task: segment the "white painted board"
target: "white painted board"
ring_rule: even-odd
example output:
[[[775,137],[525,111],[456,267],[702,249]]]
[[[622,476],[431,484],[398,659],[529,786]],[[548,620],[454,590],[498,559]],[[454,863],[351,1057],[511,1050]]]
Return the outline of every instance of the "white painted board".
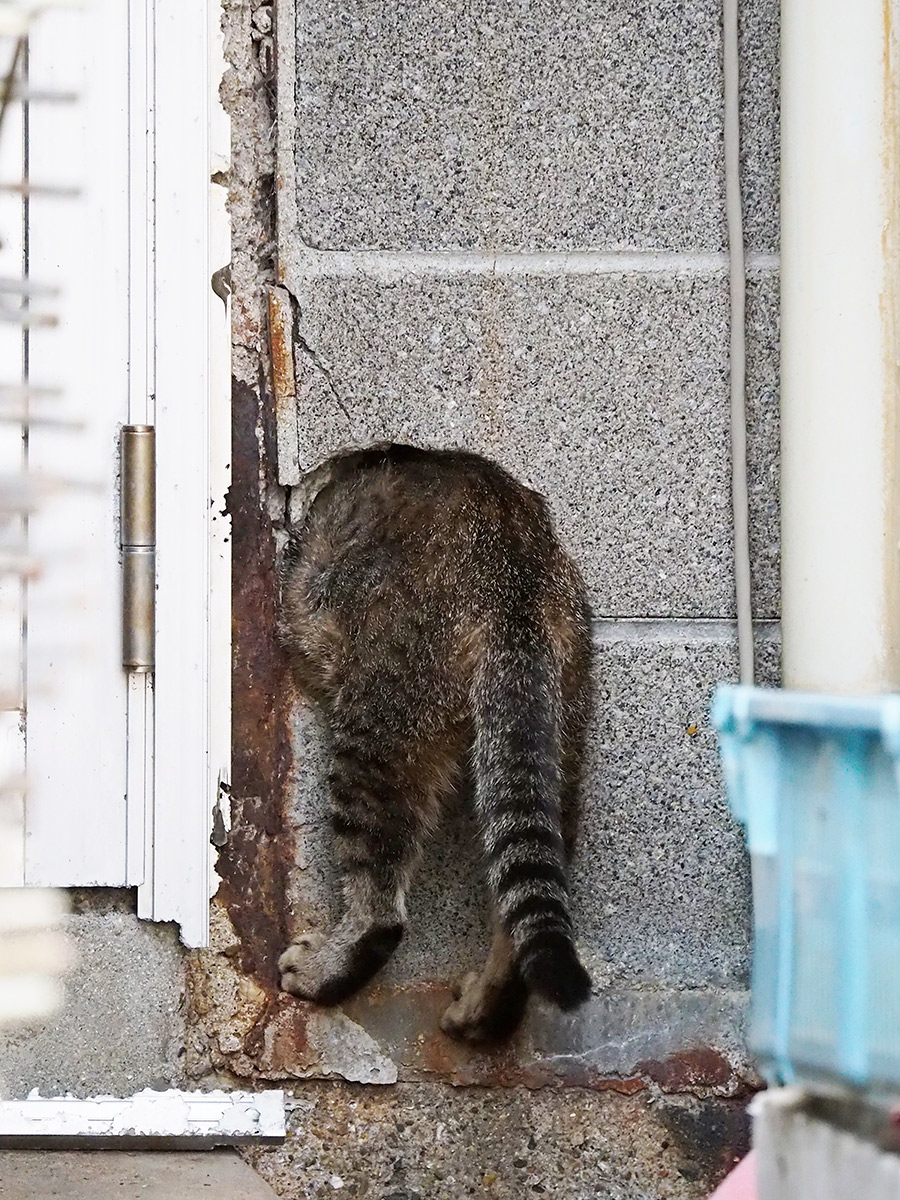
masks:
[[[30,330],[29,377],[33,384],[63,387],[58,413],[80,423],[80,429],[33,426],[28,439],[28,474],[49,488],[29,522],[28,547],[41,565],[41,575],[28,587],[26,651],[26,766],[29,778],[25,817],[25,882],[30,885],[125,885],[127,878],[125,771],[125,687],[120,648],[120,582],[116,511],[116,444],[128,387],[127,7],[118,0],[96,0],[80,8],[50,8],[34,18],[29,45],[29,85],[35,89],[78,93],[78,103],[29,105],[29,274],[60,286],[58,327]]]

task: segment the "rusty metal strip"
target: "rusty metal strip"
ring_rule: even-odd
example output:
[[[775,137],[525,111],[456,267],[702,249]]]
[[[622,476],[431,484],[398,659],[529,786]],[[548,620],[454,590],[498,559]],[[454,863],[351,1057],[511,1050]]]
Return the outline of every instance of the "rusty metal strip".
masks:
[[[268,322],[269,344],[275,410],[278,481],[284,486],[294,486],[300,482],[298,417],[293,340],[293,302],[289,292],[284,288],[272,286],[268,290]]]

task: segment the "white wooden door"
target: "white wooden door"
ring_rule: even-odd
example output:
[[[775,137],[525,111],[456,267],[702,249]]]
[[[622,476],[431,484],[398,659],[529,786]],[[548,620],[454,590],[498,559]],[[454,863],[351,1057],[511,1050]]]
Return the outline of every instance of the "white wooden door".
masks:
[[[7,691],[0,743],[23,745],[27,778],[22,849],[0,865],[0,884],[138,886],[141,915],[180,922],[188,944],[205,943],[211,885],[209,831],[220,780],[228,781],[228,534],[222,514],[229,456],[227,316],[210,290],[210,277],[229,257],[223,188],[210,185],[210,174],[227,168],[227,123],[212,99],[219,76],[217,8],[210,0],[94,0],[85,6],[47,9],[37,15],[29,32],[25,103],[14,117],[24,129],[19,151],[1,148],[0,220],[16,226],[14,206],[19,204],[21,237],[12,239],[0,269],[10,274],[16,254],[30,287],[58,287],[55,326],[31,321],[20,361],[9,337],[1,345],[0,384],[25,384],[30,404],[52,413],[53,423],[26,420],[22,430],[0,432],[2,465],[21,459],[40,500],[27,520],[26,543],[38,569],[22,597],[10,590],[0,601],[13,616],[6,652],[19,653],[19,677]],[[157,430],[157,642],[155,675],[130,675],[122,668],[117,456],[120,428],[124,423],[151,423]],[[19,164],[25,189],[13,190]]]

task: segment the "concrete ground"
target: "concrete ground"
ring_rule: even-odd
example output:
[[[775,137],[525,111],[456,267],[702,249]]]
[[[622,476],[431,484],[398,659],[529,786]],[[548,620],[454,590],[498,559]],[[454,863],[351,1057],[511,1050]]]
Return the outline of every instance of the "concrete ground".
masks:
[[[246,1164],[230,1150],[187,1152],[100,1150],[74,1151],[20,1150],[0,1152],[0,1197],[4,1200],[176,1200],[273,1200],[276,1193]]]

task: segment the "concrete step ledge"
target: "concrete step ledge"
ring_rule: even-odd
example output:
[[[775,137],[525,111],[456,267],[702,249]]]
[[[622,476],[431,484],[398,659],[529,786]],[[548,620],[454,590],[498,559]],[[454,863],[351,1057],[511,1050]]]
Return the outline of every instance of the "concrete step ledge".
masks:
[[[275,1200],[276,1193],[231,1150],[205,1151],[71,1151],[17,1150],[0,1152],[0,1195],[3,1200],[175,1200]]]

